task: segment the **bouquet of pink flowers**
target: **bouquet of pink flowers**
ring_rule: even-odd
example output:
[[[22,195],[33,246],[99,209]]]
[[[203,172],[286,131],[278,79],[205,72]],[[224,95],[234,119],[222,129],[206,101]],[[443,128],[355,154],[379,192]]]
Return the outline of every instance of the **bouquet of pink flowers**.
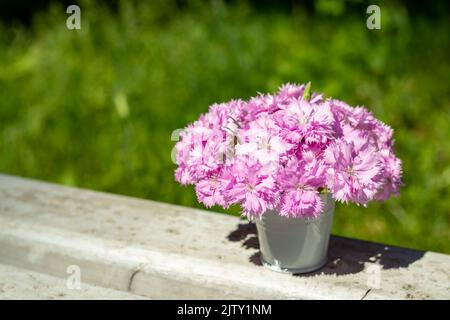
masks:
[[[187,127],[181,134],[181,139],[176,145],[176,158],[178,166],[175,173],[176,180],[182,184],[193,184],[199,201],[208,207],[215,205],[227,207],[233,204],[240,204],[245,215],[250,218],[260,216],[268,210],[277,210],[280,215],[291,217],[317,217],[322,212],[323,204],[320,194],[329,192],[335,200],[365,205],[372,200],[385,200],[392,194],[397,194],[401,183],[401,161],[395,156],[393,148],[393,130],[362,107],[352,107],[339,100],[323,98],[322,94],[311,93],[309,85],[299,85],[285,84],[275,95],[261,94],[246,101],[236,100],[210,106],[209,111]]]

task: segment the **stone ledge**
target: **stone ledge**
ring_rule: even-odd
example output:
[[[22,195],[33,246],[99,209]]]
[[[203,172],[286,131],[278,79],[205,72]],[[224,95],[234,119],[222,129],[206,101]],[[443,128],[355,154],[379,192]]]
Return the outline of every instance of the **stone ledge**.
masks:
[[[67,267],[74,264],[80,267],[82,282],[150,298],[171,299],[380,299],[450,299],[450,257],[443,254],[406,249],[339,237],[331,237],[328,265],[318,273],[296,276],[274,273],[260,266],[256,231],[253,225],[234,217],[183,207],[127,197],[73,188],[0,174],[0,263],[65,279]]]
[[[48,300],[57,299],[68,299],[72,300],[97,299],[120,300],[145,299],[144,297],[125,292],[104,288],[83,283],[79,288],[71,288],[67,286],[66,280],[59,278],[7,265],[0,265],[0,299],[44,299]]]

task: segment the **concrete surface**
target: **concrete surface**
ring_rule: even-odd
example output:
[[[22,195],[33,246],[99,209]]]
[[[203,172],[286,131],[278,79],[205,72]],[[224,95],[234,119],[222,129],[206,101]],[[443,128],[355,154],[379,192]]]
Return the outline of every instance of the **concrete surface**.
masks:
[[[153,298],[223,299],[450,299],[450,259],[449,255],[407,249],[332,236],[329,252],[329,263],[321,271],[306,275],[297,276],[275,273],[262,267],[259,262],[258,242],[254,225],[234,217],[189,208],[109,194],[72,188],[0,174],[0,263],[62,279],[68,279],[68,268],[79,268],[82,283]],[[42,285],[36,292],[36,298],[47,296],[46,287]],[[18,290],[15,298],[22,298]]]
[[[85,299],[99,299],[118,300],[145,299],[144,297],[125,292],[115,290],[86,284],[81,284],[79,287],[68,285],[66,280],[40,273],[38,273],[8,265],[0,265],[0,299],[44,299],[48,300],[59,299],[68,299],[72,300]]]

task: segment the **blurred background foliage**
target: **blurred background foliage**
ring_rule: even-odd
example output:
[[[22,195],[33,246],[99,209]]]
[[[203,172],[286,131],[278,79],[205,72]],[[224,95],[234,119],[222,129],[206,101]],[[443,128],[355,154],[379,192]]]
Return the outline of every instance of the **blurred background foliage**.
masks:
[[[275,90],[283,83],[312,81],[314,89],[356,105],[365,105],[377,116],[395,129],[397,155],[403,160],[405,185],[400,196],[383,203],[373,203],[366,207],[337,205],[333,234],[450,253],[450,166],[449,21],[447,1],[380,1],[382,30],[367,30],[366,25],[368,1],[282,1],[275,4],[268,1],[113,1],[81,2],[81,30],[70,31],[66,27],[66,2],[2,1],[0,8],[0,172],[200,208],[192,188],[181,187],[174,181],[173,173],[171,132],[193,121],[213,103]],[[238,208],[226,211],[238,215]]]

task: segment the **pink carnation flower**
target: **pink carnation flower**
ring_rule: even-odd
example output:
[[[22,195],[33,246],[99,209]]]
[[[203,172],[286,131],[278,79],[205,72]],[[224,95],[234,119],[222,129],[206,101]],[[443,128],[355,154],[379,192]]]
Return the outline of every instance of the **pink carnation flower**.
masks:
[[[261,216],[266,210],[274,207],[277,195],[274,180],[270,175],[265,174],[262,167],[259,163],[252,161],[250,158],[242,157],[237,159],[231,169],[231,176],[233,176],[233,180],[231,186],[226,192],[228,200],[231,204],[238,203],[242,203],[243,211],[248,217]]]
[[[380,151],[380,155],[382,171],[380,176],[380,180],[381,186],[378,192],[375,196],[375,200],[387,200],[391,194],[398,195],[400,187],[403,185],[401,179],[402,173],[401,160],[396,157],[391,150],[387,149],[383,149]]]
[[[218,175],[217,175],[201,180],[197,183],[195,189],[198,201],[202,203],[207,207],[211,207],[214,205],[219,205],[224,207],[228,207],[227,202],[223,193],[226,187],[227,181]]]
[[[236,146],[236,155],[246,155],[254,158],[263,165],[267,165],[267,169],[271,165],[278,166],[281,157],[294,146],[283,139],[280,135],[281,128],[277,125],[273,119],[267,115],[264,115],[251,122],[248,127],[240,131],[240,138],[238,143]]]
[[[339,139],[325,150],[324,157],[326,165],[328,165],[327,174],[327,186],[337,200],[344,202],[350,201],[364,205],[373,198],[379,186],[379,182],[375,179],[380,171],[379,160],[376,154],[375,148],[368,143],[362,143],[360,139],[356,139],[353,141],[347,141],[343,139]]]
[[[321,163],[316,162],[309,165],[302,161],[296,161],[294,160],[289,162],[286,167],[281,169],[277,178],[278,183],[283,186],[283,192],[279,206],[280,214],[284,216],[293,217],[306,217],[310,216],[315,217],[319,216],[323,208],[323,204],[318,189],[325,184],[325,166]]]
[[[276,120],[279,126],[285,128],[283,132],[284,137],[289,141],[293,143],[300,143],[304,142],[309,143],[320,143],[325,144],[333,138],[333,116],[328,103],[322,103],[315,105],[301,99],[292,102],[281,110],[277,111],[276,115]]]
[[[176,158],[178,166],[174,177],[182,184],[194,184],[198,201],[209,207],[216,205],[227,207],[233,204],[241,204],[244,214],[251,218],[260,216],[268,210],[278,210],[281,215],[292,217],[317,217],[324,207],[319,192],[328,190],[335,199],[342,202],[352,202],[365,205],[372,200],[385,200],[392,194],[397,195],[401,184],[401,162],[395,155],[393,149],[393,130],[362,107],[353,107],[339,100],[323,98],[322,94],[310,93],[306,85],[285,84],[276,94],[261,94],[246,101],[238,100],[212,105],[207,113],[185,129],[176,145]]]

